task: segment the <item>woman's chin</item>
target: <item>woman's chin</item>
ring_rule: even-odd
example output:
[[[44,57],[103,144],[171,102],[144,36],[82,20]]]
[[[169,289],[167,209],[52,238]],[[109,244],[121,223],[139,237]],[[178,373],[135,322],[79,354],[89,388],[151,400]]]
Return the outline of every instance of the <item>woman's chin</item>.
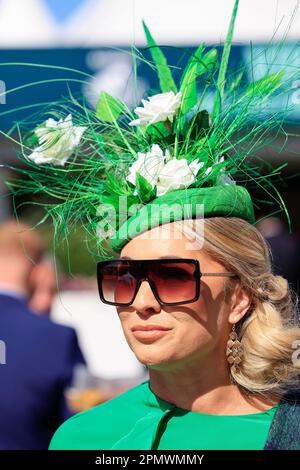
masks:
[[[138,361],[145,365],[145,366],[155,368],[176,360],[178,355],[178,347],[176,347],[176,342],[170,340],[170,338],[166,335],[157,338],[145,337],[147,336],[135,337],[127,334],[126,339],[128,344],[131,350],[132,350]]]
[[[151,346],[146,347],[145,345],[136,346],[132,349],[138,361],[147,367],[154,369],[157,369],[163,366],[172,362],[173,356],[170,351],[167,351],[163,348]]]

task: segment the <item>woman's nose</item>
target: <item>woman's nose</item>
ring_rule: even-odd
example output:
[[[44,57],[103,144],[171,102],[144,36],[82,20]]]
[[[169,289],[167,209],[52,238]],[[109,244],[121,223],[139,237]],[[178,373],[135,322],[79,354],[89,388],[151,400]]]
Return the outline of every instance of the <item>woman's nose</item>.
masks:
[[[157,299],[156,299],[154,294],[148,281],[142,281],[138,291],[132,305],[137,311],[142,312],[149,312],[150,308],[158,312],[161,310],[161,306]]]

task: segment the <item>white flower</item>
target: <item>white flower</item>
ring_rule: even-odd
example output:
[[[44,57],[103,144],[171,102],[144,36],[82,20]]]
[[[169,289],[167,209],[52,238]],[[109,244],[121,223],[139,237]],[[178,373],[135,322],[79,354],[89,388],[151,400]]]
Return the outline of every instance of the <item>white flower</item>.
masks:
[[[174,115],[179,107],[181,100],[181,92],[179,92],[175,95],[173,91],[157,94],[151,97],[147,100],[142,100],[143,106],[145,107],[137,107],[134,111],[139,117],[139,119],[134,120],[129,123],[130,126],[139,125],[152,124],[157,122],[166,121],[167,119],[172,122]]]
[[[189,186],[196,181],[196,176],[199,170],[203,167],[204,163],[202,162],[198,163],[198,158],[189,164],[186,159],[175,159],[175,158],[168,161],[163,168],[159,176],[159,179],[157,185],[157,196],[160,196],[164,194],[169,191],[177,189],[185,188]]]
[[[137,172],[138,173],[143,176],[150,184],[152,188],[156,185],[158,177],[165,163],[170,157],[168,150],[167,149],[164,156],[163,151],[157,144],[153,144],[151,148],[150,152],[144,153],[138,152],[138,159],[131,165],[129,169],[129,174],[125,179],[134,185],[136,185]],[[137,194],[136,189],[134,194]]]
[[[51,118],[45,121],[45,127],[38,127],[35,131],[36,136],[38,137],[39,145],[27,158],[38,164],[54,163],[52,164],[63,166],[68,159],[72,154],[79,143],[82,135],[86,128],[81,126],[73,126],[71,113],[64,119],[56,120]]]

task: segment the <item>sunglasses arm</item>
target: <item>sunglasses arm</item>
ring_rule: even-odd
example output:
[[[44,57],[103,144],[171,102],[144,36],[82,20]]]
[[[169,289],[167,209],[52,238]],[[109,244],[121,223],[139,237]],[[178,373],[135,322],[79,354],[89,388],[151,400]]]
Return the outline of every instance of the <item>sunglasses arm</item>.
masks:
[[[213,276],[217,277],[221,276],[224,277],[222,276],[229,277],[238,277],[238,275],[234,273],[229,273],[229,272],[227,273],[201,273],[201,276]]]

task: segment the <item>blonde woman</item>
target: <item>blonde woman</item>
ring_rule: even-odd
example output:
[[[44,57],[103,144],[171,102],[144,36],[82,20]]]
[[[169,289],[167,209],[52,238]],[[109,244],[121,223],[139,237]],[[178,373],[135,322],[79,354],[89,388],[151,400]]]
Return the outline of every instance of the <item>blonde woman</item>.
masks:
[[[123,247],[118,260],[100,262],[98,270],[101,300],[115,304],[127,342],[139,361],[149,369],[149,380],[112,400],[77,416],[63,424],[53,437],[50,449],[235,449],[300,448],[299,433],[294,426],[299,426],[300,406],[293,394],[299,389],[300,360],[293,359],[293,346],[300,338],[300,329],[296,321],[296,313],[287,282],[282,278],[272,274],[268,245],[258,230],[243,219],[235,217],[209,217],[204,220],[204,228],[202,236],[195,229],[196,221],[177,221],[155,227],[129,240]]]
[[[21,146],[24,168],[19,170],[20,178],[10,185],[15,194],[47,195],[50,200],[43,203],[47,216],[53,219],[58,242],[79,224],[86,230],[86,240],[91,240],[98,260],[98,281],[101,301],[115,306],[128,344],[138,359],[149,371],[149,380],[121,395],[64,423],[53,437],[50,449],[300,449],[299,356],[300,333],[295,307],[286,280],[273,275],[269,252],[264,240],[255,227],[254,200],[258,208],[263,200],[268,202],[273,213],[288,212],[282,197],[273,183],[283,165],[275,169],[261,168],[261,149],[271,143],[286,142],[290,134],[285,128],[285,119],[290,120],[298,104],[291,100],[289,92],[300,77],[297,59],[289,53],[284,65],[282,41],[276,50],[257,52],[250,47],[249,62],[228,74],[227,70],[239,1],[235,0],[227,35],[222,52],[200,44],[177,77],[180,60],[173,69],[144,22],[143,26],[152,60],[149,66],[157,71],[158,83],[133,111],[121,100],[101,91],[95,111],[87,108],[84,102],[70,99],[55,108],[50,117],[39,124]],[[139,54],[133,57],[135,74],[137,69]]]

